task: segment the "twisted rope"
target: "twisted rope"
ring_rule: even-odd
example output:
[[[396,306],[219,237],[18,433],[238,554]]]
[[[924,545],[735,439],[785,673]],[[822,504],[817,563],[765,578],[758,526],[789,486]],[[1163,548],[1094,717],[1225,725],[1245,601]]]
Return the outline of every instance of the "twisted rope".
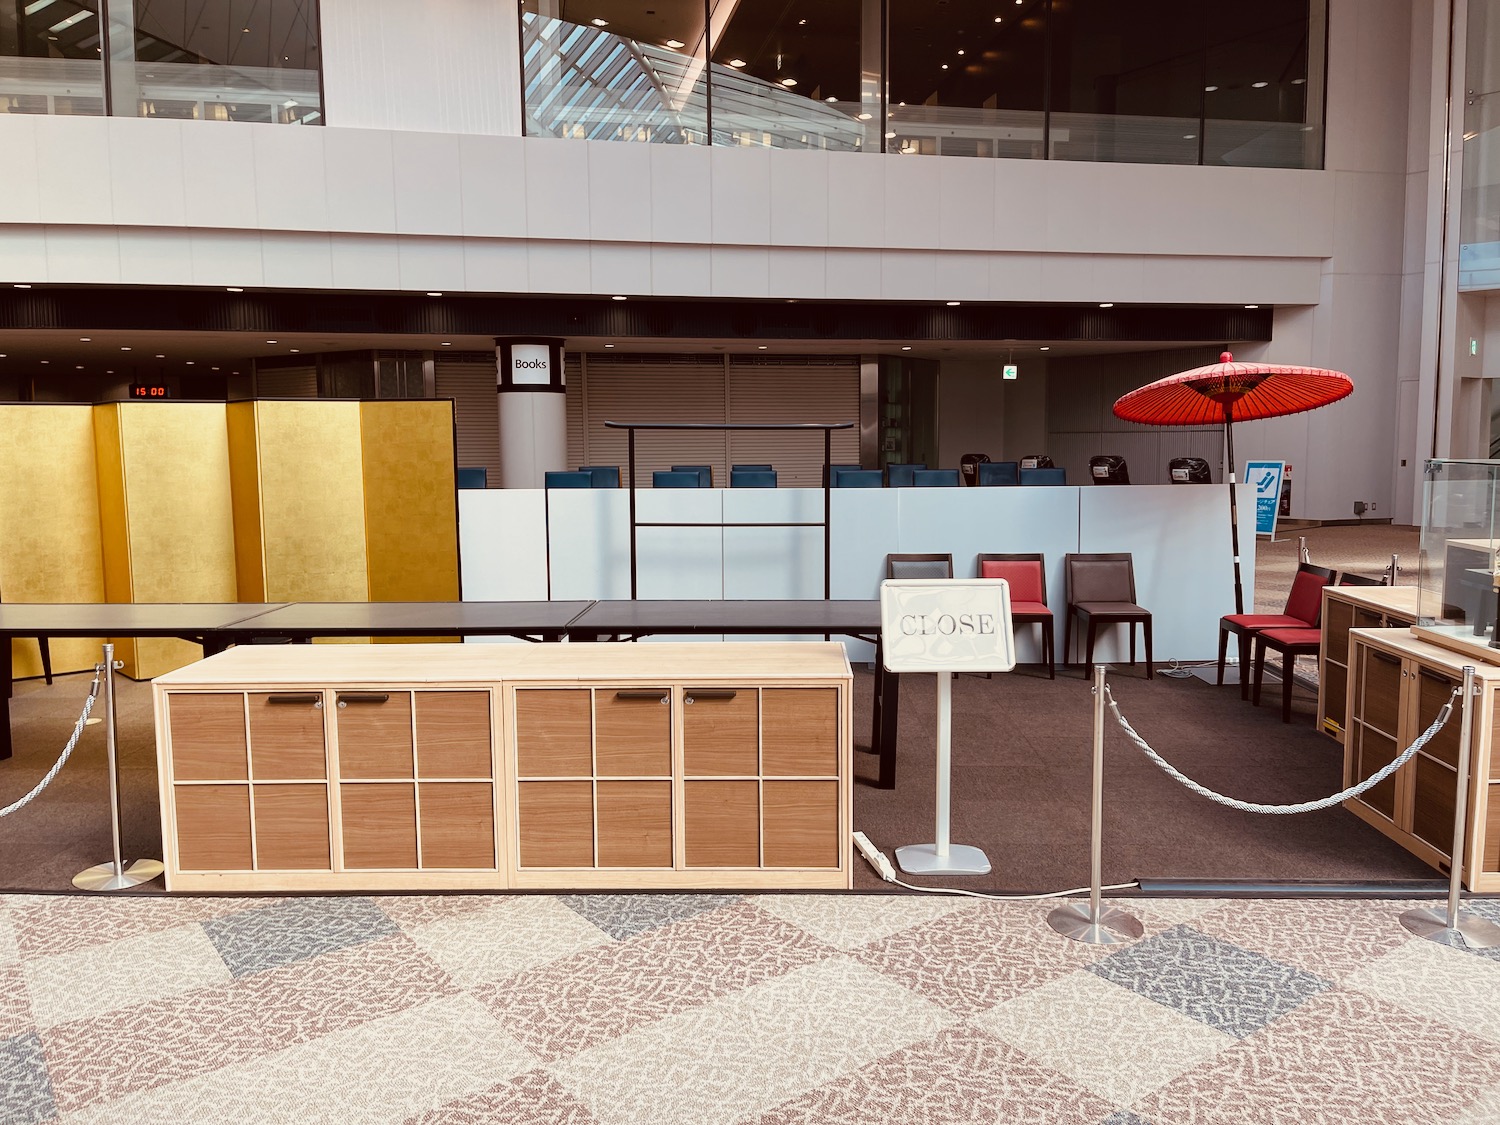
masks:
[[[89,693],[71,737],[61,755],[48,772],[34,788],[24,796],[11,804],[0,809],[0,819],[5,817],[29,804],[49,785],[67,762],[85,728],[87,720],[99,693],[104,666],[101,662],[95,666],[95,672]]]
[[[1121,713],[1107,683],[1104,690],[1108,707],[1130,740],[1136,744],[1152,762],[1190,791],[1222,805],[1242,811],[1274,815],[1290,815],[1326,809],[1362,794],[1388,778],[1434,737],[1450,718],[1454,704],[1461,694],[1461,689],[1455,688],[1450,698],[1442,707],[1432,724],[1397,758],[1363,781],[1334,795],[1317,800],[1291,804],[1276,805],[1245,802],[1218,793],[1187,777],[1163,758],[1138,734]]]

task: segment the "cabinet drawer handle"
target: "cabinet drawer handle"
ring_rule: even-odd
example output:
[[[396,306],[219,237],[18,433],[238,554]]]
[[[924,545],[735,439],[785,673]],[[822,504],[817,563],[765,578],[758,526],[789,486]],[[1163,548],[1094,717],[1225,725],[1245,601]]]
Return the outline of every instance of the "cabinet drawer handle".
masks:
[[[685,694],[685,704],[693,704],[695,700],[714,701],[732,700],[738,695],[734,689],[693,689],[690,694]]]
[[[275,693],[267,696],[267,703],[274,705],[303,705],[310,704],[315,707],[322,707],[322,693],[308,692],[306,693]]]
[[[374,692],[345,692],[338,695],[338,706],[342,708],[351,703],[358,704],[382,704],[388,702],[390,693]]]
[[[625,689],[615,691],[615,699],[623,701],[637,700],[642,701],[657,701],[662,704],[670,704],[670,694],[659,690],[647,689]]]

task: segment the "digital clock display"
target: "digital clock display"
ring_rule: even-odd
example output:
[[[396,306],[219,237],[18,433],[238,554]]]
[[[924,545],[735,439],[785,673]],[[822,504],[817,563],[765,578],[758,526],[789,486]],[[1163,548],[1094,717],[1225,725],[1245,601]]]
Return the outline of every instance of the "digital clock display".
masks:
[[[166,399],[170,397],[170,390],[166,385],[153,383],[131,383],[130,388],[130,398],[135,399]]]

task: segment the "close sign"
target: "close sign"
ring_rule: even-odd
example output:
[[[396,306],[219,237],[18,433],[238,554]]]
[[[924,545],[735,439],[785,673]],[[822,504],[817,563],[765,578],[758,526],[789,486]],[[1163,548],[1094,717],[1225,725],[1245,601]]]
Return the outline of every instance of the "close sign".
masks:
[[[1010,671],[1016,664],[1008,582],[996,579],[930,579],[886,580],[881,587],[883,660],[886,668],[893,672]]]

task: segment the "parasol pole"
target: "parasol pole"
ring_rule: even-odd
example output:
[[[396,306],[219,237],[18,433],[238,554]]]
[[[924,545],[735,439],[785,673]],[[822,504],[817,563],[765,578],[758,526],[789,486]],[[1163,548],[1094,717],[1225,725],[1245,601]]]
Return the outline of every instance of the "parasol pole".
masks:
[[[1224,402],[1224,426],[1227,449],[1228,473],[1234,582],[1235,614],[1244,614],[1237,511],[1236,466],[1232,436],[1232,403]],[[1242,668],[1239,673],[1243,680],[1246,675],[1246,670]]]

